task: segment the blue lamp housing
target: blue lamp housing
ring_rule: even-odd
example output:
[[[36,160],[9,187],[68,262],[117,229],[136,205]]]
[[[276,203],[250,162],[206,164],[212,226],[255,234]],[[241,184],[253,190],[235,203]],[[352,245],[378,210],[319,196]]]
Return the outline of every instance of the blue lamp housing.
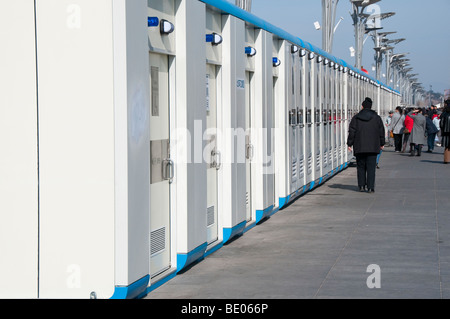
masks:
[[[216,33],[211,33],[213,34],[206,34],[206,42],[211,43],[214,45],[216,45],[221,44],[223,40],[222,36]]]
[[[159,21],[158,17],[148,17],[148,27],[155,27],[159,26]]]
[[[245,47],[245,54],[251,57],[255,56],[257,52],[255,48],[248,46],[250,47]]]
[[[273,66],[276,67],[277,67],[281,65],[281,61],[276,57],[273,57]]]

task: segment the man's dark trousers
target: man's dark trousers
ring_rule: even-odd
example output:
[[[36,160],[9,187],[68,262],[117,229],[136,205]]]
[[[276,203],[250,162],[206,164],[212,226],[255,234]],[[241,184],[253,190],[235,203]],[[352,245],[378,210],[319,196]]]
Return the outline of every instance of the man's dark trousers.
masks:
[[[375,180],[376,164],[377,154],[369,153],[361,153],[356,155],[357,164],[357,168],[358,186],[361,187],[367,186],[367,189],[375,190]]]
[[[401,152],[402,150],[403,134],[394,134],[394,139],[395,151],[397,152]]]
[[[433,134],[429,134],[427,138],[428,146],[428,151],[433,151],[434,149],[435,140],[436,136],[437,133],[431,133]]]

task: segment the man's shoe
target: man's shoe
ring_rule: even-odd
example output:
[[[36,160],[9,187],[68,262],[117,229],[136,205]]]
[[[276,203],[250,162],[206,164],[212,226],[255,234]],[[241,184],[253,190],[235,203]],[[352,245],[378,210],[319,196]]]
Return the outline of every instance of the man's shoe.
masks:
[[[371,193],[375,193],[375,190],[374,189],[370,189],[366,192]]]
[[[359,187],[359,191],[362,192],[366,192],[366,191],[365,187]]]

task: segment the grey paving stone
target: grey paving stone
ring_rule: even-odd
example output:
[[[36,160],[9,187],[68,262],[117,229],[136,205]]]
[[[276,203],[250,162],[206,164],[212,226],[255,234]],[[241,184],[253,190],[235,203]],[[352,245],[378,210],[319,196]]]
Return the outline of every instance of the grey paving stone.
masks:
[[[410,158],[404,154],[394,153],[391,147],[383,152],[381,166],[377,173],[377,188],[375,194],[358,193],[356,186],[356,168],[350,167],[307,194],[231,243],[223,247],[181,275],[177,276],[148,295],[147,299],[236,299],[240,298],[261,299],[450,299],[450,204],[450,167],[440,164],[443,154],[425,154],[420,158]],[[367,280],[371,274],[366,268],[373,264],[380,266],[381,289],[368,289]]]

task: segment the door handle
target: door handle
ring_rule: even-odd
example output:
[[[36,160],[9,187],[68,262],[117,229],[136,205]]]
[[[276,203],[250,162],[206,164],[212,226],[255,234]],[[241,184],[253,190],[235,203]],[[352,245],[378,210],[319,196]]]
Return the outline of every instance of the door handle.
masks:
[[[254,155],[254,148],[253,144],[247,144],[246,153],[246,158],[250,160],[252,160]]]
[[[163,178],[164,180],[168,180],[170,184],[173,182],[174,174],[174,162],[170,159],[165,159],[163,162]]]
[[[221,152],[217,150],[214,150],[213,152],[213,156],[217,157],[216,158],[216,162],[215,160],[216,165],[215,166],[216,170],[219,170],[221,167],[222,163],[221,156]]]

